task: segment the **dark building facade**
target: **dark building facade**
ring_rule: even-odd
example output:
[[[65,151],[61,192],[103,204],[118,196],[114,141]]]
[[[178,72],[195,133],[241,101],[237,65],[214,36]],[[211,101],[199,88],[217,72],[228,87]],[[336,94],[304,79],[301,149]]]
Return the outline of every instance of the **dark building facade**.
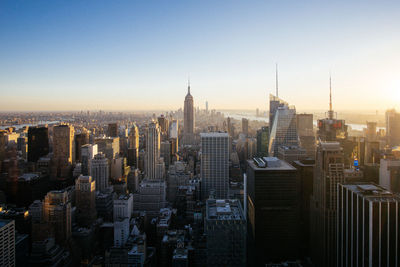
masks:
[[[266,157],[253,160],[248,160],[247,177],[247,207],[249,231],[250,238],[249,241],[249,264],[256,264],[256,266],[260,266],[271,261],[291,259],[296,259],[298,256],[299,238],[300,182],[295,168],[287,163],[274,157]],[[251,253],[255,253],[255,255],[250,255]],[[250,262],[255,259],[256,262]]]
[[[49,152],[49,147],[48,128],[46,127],[29,127],[28,132],[28,161],[31,162],[37,162],[38,159],[48,154]]]

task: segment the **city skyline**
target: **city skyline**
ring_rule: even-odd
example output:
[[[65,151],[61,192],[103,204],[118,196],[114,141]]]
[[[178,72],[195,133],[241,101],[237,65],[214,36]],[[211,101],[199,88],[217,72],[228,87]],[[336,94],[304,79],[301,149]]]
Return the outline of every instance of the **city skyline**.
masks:
[[[400,4],[393,1],[378,2],[372,1],[323,3],[313,2],[269,2],[257,1],[250,4],[233,1],[191,3],[121,2],[117,4],[104,2],[97,4],[74,2],[63,3],[3,1],[0,5],[0,73],[1,85],[0,111],[103,110],[169,110],[183,108],[181,99],[186,92],[186,78],[191,77],[191,92],[196,100],[196,106],[204,107],[207,100],[211,109],[267,110],[268,95],[275,92],[275,62],[279,69],[279,96],[296,106],[297,110],[327,110],[329,98],[329,73],[332,72],[333,110],[382,110],[399,107],[400,35],[398,31]]]

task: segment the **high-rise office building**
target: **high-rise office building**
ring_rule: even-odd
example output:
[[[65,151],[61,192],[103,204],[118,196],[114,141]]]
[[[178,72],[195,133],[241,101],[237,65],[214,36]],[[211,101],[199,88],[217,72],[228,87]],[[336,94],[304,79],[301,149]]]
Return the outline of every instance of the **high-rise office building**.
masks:
[[[300,192],[300,217],[299,221],[300,237],[300,256],[303,257],[309,256],[310,240],[310,203],[313,192],[314,169],[315,165],[315,160],[310,159],[301,160],[295,161],[291,165],[297,169],[301,187]]]
[[[201,141],[201,167],[202,189],[203,199],[208,198],[212,190],[215,194],[215,198],[224,199],[228,197],[229,179],[229,137],[227,133],[212,132],[212,133],[200,133]]]
[[[64,125],[59,125],[54,127],[53,130],[53,149],[54,157],[55,159],[65,161],[63,162],[73,163],[74,159],[74,127],[70,125]]]
[[[185,98],[184,105],[184,138],[183,136],[184,141],[184,145],[192,145],[194,141],[194,137],[195,117],[194,102],[193,97],[190,93],[190,83],[188,86],[188,92]]]
[[[93,158],[90,163],[91,167],[91,172],[90,172],[92,177],[95,181],[96,185],[96,191],[103,191],[107,189],[108,188],[109,178],[109,164],[107,159],[104,154],[100,153],[96,155]]]
[[[377,122],[369,122],[367,121],[366,135],[367,141],[373,141],[377,140]]]
[[[15,233],[15,224],[14,220],[0,220],[0,266],[15,266],[16,262],[15,239],[16,238]]]
[[[76,181],[75,186],[75,191],[77,215],[77,219],[78,223],[82,226],[89,227],[95,220],[97,216],[96,213],[96,209],[95,205],[96,199],[95,191],[96,185],[94,179],[90,176],[86,176],[80,175]]]
[[[273,122],[270,126],[270,130],[269,143],[268,147],[269,149],[269,156],[278,156],[278,148],[283,145],[286,146],[298,146],[298,138],[296,122],[296,110],[294,107],[290,107],[286,104],[282,104],[275,110]]]
[[[145,211],[147,215],[151,218],[158,216],[161,208],[165,208],[166,204],[166,185],[165,181],[161,180],[144,179],[140,184],[137,195],[135,194],[134,202],[135,210]]]
[[[151,122],[148,126],[146,130],[146,157],[145,162],[146,170],[145,174],[148,179],[161,179],[159,171],[157,166],[160,162],[160,130],[157,122]]]
[[[163,139],[164,140],[168,138],[169,130],[169,122],[168,118],[167,118],[163,115],[162,115],[157,118],[158,124],[160,128],[160,132]]]
[[[242,118],[242,133],[246,135],[244,136],[248,136],[248,133],[249,123],[248,119],[244,118]]]
[[[255,262],[248,262],[252,264],[262,265],[270,261],[280,260],[296,259],[299,252],[300,187],[300,181],[295,168],[289,164],[275,157],[265,157],[247,161],[247,210],[250,229],[250,245],[249,252],[256,254],[251,257]]]
[[[56,242],[59,244],[63,244],[69,240],[71,236],[71,204],[69,200],[68,192],[64,190],[62,191],[52,191],[48,192],[44,199],[43,210],[43,218],[55,235]]]
[[[93,144],[87,144],[80,147],[81,153],[81,173],[85,176],[86,176],[90,175],[91,169],[91,161],[94,157],[94,156],[98,154],[97,148],[97,144],[91,145]]]
[[[109,123],[108,125],[108,129],[107,136],[112,137],[116,137],[120,136],[118,134],[118,123]]]
[[[89,133],[85,130],[80,133],[75,135],[75,160],[78,162],[82,162],[81,155],[81,147],[84,145],[89,144]]]
[[[247,229],[246,218],[239,200],[212,199],[208,199],[206,203],[206,213],[204,231],[207,237],[207,266],[238,266],[242,267],[246,266],[246,235]]]
[[[385,115],[386,123],[386,132],[387,144],[391,147],[395,146],[400,145],[400,113],[397,112],[393,109],[389,110],[387,110]]]
[[[319,266],[325,266],[330,267],[336,266],[336,250],[337,230],[336,226],[337,212],[337,183],[344,183],[344,161],[343,150],[338,142],[320,142],[317,148],[315,169],[314,178],[313,195],[311,201],[311,234],[310,241],[312,245],[311,254],[313,263]]]
[[[297,119],[297,128],[299,139],[299,143],[300,147],[305,149],[308,158],[314,159],[315,157],[316,142],[313,127],[313,114],[308,114],[304,113],[302,114],[298,114],[296,115]]]
[[[399,266],[400,262],[400,249],[399,247],[400,237],[398,233],[399,229],[399,217],[400,197],[384,188],[372,183],[353,183],[351,184],[338,184],[337,195],[338,200],[337,225],[338,232],[337,255],[337,266],[385,266],[392,267]]]
[[[103,153],[106,157],[107,159],[111,160],[116,157],[120,154],[120,138],[118,137],[108,137],[104,138],[96,138],[94,143],[98,145],[98,151]]]
[[[277,96],[270,94],[269,109],[269,128],[270,132],[272,130],[272,126],[274,123],[275,116],[276,112],[280,106],[281,107],[288,106],[288,103],[281,99]]]
[[[120,195],[117,199],[114,199],[113,204],[113,213],[114,221],[118,219],[119,218],[128,218],[129,221],[131,217],[133,209],[133,195],[131,194],[127,195],[123,194],[124,195]]]
[[[137,169],[138,167],[139,153],[139,132],[138,128],[135,123],[131,128],[128,137],[128,141],[129,145],[128,152],[128,165],[131,166],[135,166]]]
[[[392,158],[382,158],[381,160],[380,158],[379,173],[379,185],[393,192],[400,193],[400,160]]]
[[[31,162],[37,162],[38,159],[42,157],[47,155],[49,152],[49,147],[48,128],[46,127],[29,127],[28,132],[28,161]]]
[[[265,126],[258,130],[257,131],[257,137],[256,135],[257,143],[257,155],[260,157],[268,156],[268,151],[269,133],[269,127]]]

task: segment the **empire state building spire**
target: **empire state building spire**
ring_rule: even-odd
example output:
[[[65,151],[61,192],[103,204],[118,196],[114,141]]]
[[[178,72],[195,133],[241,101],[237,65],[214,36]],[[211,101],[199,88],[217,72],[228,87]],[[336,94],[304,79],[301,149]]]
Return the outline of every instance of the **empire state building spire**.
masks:
[[[194,102],[193,97],[190,93],[190,79],[188,79],[188,92],[185,98],[184,105],[184,140],[183,140],[185,145],[192,145],[194,140],[194,126],[195,122],[194,115]]]

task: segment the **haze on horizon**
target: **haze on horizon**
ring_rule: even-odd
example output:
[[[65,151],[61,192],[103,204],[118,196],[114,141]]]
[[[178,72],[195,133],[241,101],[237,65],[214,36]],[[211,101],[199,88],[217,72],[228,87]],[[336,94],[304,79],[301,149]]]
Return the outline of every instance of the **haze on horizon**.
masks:
[[[211,109],[264,110],[268,108],[268,95],[275,92],[275,62],[279,63],[279,96],[300,110],[327,110],[329,97],[329,71],[332,75],[334,110],[383,110],[400,106],[400,1],[336,1],[332,3],[317,1],[232,1],[117,1],[13,1],[5,0],[0,2],[0,111],[51,110],[168,110],[181,108],[187,91],[187,76],[191,81],[191,90],[196,106],[204,107],[207,100]]]

